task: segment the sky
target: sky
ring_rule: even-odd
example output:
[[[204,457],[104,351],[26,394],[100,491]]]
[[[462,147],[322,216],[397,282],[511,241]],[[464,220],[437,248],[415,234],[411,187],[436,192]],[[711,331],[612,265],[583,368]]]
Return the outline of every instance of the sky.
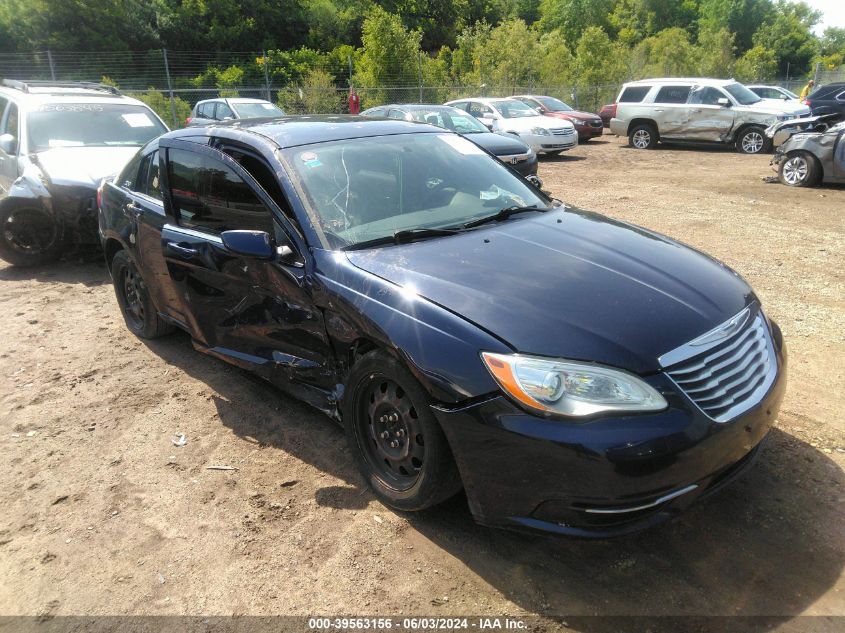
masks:
[[[845,28],[845,0],[802,0],[813,8],[823,12],[823,18],[815,30],[817,34],[821,35],[826,27],[831,26]]]

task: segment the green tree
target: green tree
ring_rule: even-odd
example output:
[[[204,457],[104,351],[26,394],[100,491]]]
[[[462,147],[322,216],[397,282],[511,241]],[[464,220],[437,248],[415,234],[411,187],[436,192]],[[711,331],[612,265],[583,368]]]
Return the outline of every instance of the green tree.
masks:
[[[342,111],[343,92],[336,87],[333,76],[329,73],[318,69],[312,69],[305,77],[301,85],[287,87],[278,94],[278,105],[289,114],[319,114],[338,113]]]
[[[690,41],[687,31],[678,27],[673,27],[662,31],[641,41],[635,48],[633,52],[631,69],[634,76],[643,77],[659,77],[688,76],[696,73],[698,62],[697,52]]]
[[[821,14],[802,2],[792,3],[785,0],[779,0],[776,12],[754,33],[753,40],[755,46],[762,46],[774,52],[777,59],[777,75],[782,76],[789,74],[793,76],[809,71],[813,60],[819,52],[819,43],[812,30],[819,21]]]
[[[753,36],[763,23],[775,13],[775,7],[772,0],[699,0],[699,22],[701,30],[709,30],[714,32],[724,28],[735,34],[735,44],[738,52],[743,53],[754,45]]]
[[[147,91],[141,92],[126,92],[127,96],[130,96],[146,103],[169,126],[173,127],[173,122],[170,101],[167,95],[151,87]],[[190,116],[192,109],[191,104],[179,97],[174,97],[174,101],[176,113],[176,127],[184,127],[186,119]]]
[[[539,71],[539,80],[543,86],[559,87],[570,83],[575,73],[575,58],[571,52],[568,44],[560,31],[556,29],[541,36],[538,49]]]
[[[362,94],[362,100],[380,102],[413,99],[414,92],[407,88],[419,85],[419,54],[422,35],[419,31],[408,31],[397,16],[388,13],[379,7],[374,7],[364,21],[362,38],[363,48],[358,64],[358,70],[355,75],[355,85],[375,89]]]
[[[608,16],[616,0],[541,0],[539,25],[542,30],[548,31],[559,29],[567,42],[577,42],[589,27],[599,27],[606,31],[610,28]]]
[[[619,0],[616,4],[608,19],[610,23],[617,32],[620,41],[629,45],[636,43],[647,37],[669,28],[678,27],[693,33],[698,15],[698,9],[697,0]]]
[[[715,31],[709,29],[703,30],[699,33],[698,42],[695,53],[698,60],[698,74],[707,77],[721,77],[726,78],[732,75],[735,61],[734,54],[734,35],[725,28],[721,28]]]
[[[743,54],[736,62],[734,69],[734,75],[738,80],[743,82],[764,81],[769,81],[775,78],[778,69],[777,58],[775,52],[761,45],[757,45]]]
[[[490,36],[483,50],[485,63],[489,65],[489,77],[500,92],[533,85],[539,75],[537,56],[538,39],[536,34],[529,30],[525,22],[519,19],[509,19],[490,31]]]

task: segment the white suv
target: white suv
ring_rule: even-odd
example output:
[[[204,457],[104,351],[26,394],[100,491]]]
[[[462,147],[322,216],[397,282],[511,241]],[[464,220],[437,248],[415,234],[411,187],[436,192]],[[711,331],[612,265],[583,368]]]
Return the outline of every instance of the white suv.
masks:
[[[572,123],[543,116],[536,110],[516,99],[504,98],[470,98],[451,101],[445,104],[463,110],[476,117],[492,131],[517,135],[538,154],[556,155],[566,150],[572,149],[578,145],[578,135]]]
[[[698,78],[672,78],[636,81],[624,84],[614,105],[615,111],[610,121],[611,132],[620,136],[627,136],[632,147],[639,149],[651,149],[660,141],[705,142],[709,143],[734,144],[740,153],[757,154],[769,150],[769,142],[763,131],[772,123],[808,115],[810,109],[799,102],[764,100],[736,81]]]

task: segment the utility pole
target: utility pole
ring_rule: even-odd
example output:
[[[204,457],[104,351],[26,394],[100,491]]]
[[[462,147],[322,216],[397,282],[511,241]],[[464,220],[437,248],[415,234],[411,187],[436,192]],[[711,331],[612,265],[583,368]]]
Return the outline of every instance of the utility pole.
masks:
[[[419,102],[423,104],[423,89],[422,66],[422,62],[421,60],[422,54],[421,50],[418,50],[418,66],[419,88]]]
[[[267,101],[272,101],[270,88],[269,73],[268,69],[269,61],[265,50],[262,50],[262,56],[265,80],[266,94]]]
[[[168,61],[167,53],[166,49],[162,49],[164,65],[169,94],[169,97],[171,109],[172,121],[174,128],[178,125],[174,98]]]
[[[53,82],[56,80],[56,76],[55,71],[54,64],[51,51],[48,48],[47,52],[47,56],[51,74],[51,78]]]

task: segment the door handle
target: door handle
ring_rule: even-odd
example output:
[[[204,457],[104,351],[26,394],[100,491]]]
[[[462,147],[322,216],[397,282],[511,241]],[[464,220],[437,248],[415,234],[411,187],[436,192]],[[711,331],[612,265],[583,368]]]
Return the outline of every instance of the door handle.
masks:
[[[693,109],[692,112],[695,113],[700,113],[703,111],[700,109]]]
[[[143,210],[142,208],[133,202],[129,202],[124,206],[124,210],[126,214],[136,218],[140,216]]]
[[[665,110],[663,109],[656,109],[653,111],[658,112],[662,112]]]
[[[180,245],[173,242],[167,242],[165,246],[166,252],[171,255],[177,256],[185,259],[189,259],[199,255],[199,251],[196,249]]]

